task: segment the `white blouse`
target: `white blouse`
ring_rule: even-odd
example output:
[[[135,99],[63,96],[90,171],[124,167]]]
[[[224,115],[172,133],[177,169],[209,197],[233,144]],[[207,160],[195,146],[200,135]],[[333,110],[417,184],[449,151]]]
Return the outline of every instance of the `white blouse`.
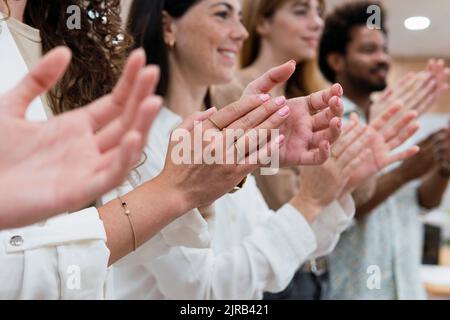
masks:
[[[226,195],[215,202],[215,214],[207,223],[207,229],[202,231],[204,240],[211,239],[210,245],[203,248],[193,248],[180,240],[180,245],[167,246],[165,252],[159,251],[159,257],[148,254],[154,245],[151,241],[118,263],[114,267],[114,285],[116,297],[120,299],[261,299],[264,291],[275,292],[283,290],[289,283],[297,269],[309,258],[326,255],[334,248],[342,231],[346,229],[353,217],[355,210],[353,199],[347,196],[329,206],[311,227],[300,213],[288,203],[274,214],[266,205],[253,177],[249,177],[248,181],[242,190],[232,195]],[[140,176],[146,180],[154,176],[162,169],[170,133],[182,120],[176,115],[164,107],[152,126],[150,143],[147,149],[149,157],[148,164],[139,169]],[[182,237],[182,228],[190,229],[189,224],[204,225],[206,220],[198,213],[184,223],[176,222],[180,231],[178,235]]]

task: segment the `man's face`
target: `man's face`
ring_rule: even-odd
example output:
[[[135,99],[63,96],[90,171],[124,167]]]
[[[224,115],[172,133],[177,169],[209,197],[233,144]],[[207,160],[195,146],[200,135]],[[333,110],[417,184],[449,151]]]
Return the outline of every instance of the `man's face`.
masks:
[[[351,40],[347,47],[347,52],[345,56],[345,75],[354,85],[367,92],[372,92],[384,90],[387,85],[387,77],[390,66],[391,60],[388,54],[386,37],[381,30],[371,30],[364,26],[354,27],[351,33]]]

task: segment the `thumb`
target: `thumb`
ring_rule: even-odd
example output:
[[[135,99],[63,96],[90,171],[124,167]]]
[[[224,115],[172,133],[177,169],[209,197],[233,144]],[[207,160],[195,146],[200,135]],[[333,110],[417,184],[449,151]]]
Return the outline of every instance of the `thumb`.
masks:
[[[22,81],[6,95],[10,102],[9,107],[12,114],[22,117],[24,116],[27,109],[34,99],[50,90],[62,76],[66,70],[71,60],[71,53],[69,49],[65,47],[59,47],[54,49],[44,56],[36,66],[32,68]]]

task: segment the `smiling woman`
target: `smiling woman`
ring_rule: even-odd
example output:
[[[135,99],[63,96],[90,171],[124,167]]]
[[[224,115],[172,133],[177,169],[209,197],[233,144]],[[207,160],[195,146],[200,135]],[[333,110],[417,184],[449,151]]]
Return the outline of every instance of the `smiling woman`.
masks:
[[[233,73],[232,67],[236,64],[236,58],[243,41],[248,36],[244,26],[235,23],[240,21],[240,14],[230,2],[208,1],[207,5],[199,6],[200,0],[176,1],[166,0],[168,1],[134,1],[130,11],[131,17],[128,28],[133,35],[137,45],[143,46],[149,53],[147,62],[160,65],[161,71],[161,79],[157,89],[157,94],[164,96],[170,95],[170,80],[178,79],[181,75],[180,70],[192,68],[199,70],[199,74],[188,81],[203,87],[213,83],[226,83],[231,80]],[[207,16],[207,19],[196,19],[194,14],[186,16],[187,10],[195,10],[199,17]],[[204,103],[207,107],[211,107],[207,94]],[[183,48],[183,50],[177,50],[177,46]],[[152,23],[154,21],[162,23]]]

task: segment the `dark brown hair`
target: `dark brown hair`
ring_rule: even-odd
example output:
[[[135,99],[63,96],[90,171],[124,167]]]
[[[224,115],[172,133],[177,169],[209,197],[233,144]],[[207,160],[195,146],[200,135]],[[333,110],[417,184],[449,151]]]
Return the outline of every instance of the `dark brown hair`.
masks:
[[[331,13],[327,17],[325,23],[325,27],[320,46],[319,65],[322,72],[327,79],[331,82],[336,81],[336,75],[334,71],[328,64],[328,57],[330,53],[339,53],[345,56],[348,44],[352,41],[351,37],[351,33],[354,27],[366,26],[371,14],[367,9],[374,4],[381,9],[381,20],[380,31],[384,33],[387,37],[387,31],[384,21],[385,23],[386,12],[381,2],[369,0],[365,0],[363,1],[350,2],[339,6]]]
[[[157,94],[164,97],[167,93],[170,81],[169,76],[169,63],[168,58],[169,54],[169,50],[164,40],[163,21],[163,12],[167,12],[172,18],[181,18],[194,6],[201,0],[134,0],[131,7],[127,25],[127,30],[133,37],[135,47],[143,47],[147,54],[147,63],[158,65],[160,69],[160,80],[156,90]],[[211,99],[209,89],[204,99],[205,108],[211,108]]]

